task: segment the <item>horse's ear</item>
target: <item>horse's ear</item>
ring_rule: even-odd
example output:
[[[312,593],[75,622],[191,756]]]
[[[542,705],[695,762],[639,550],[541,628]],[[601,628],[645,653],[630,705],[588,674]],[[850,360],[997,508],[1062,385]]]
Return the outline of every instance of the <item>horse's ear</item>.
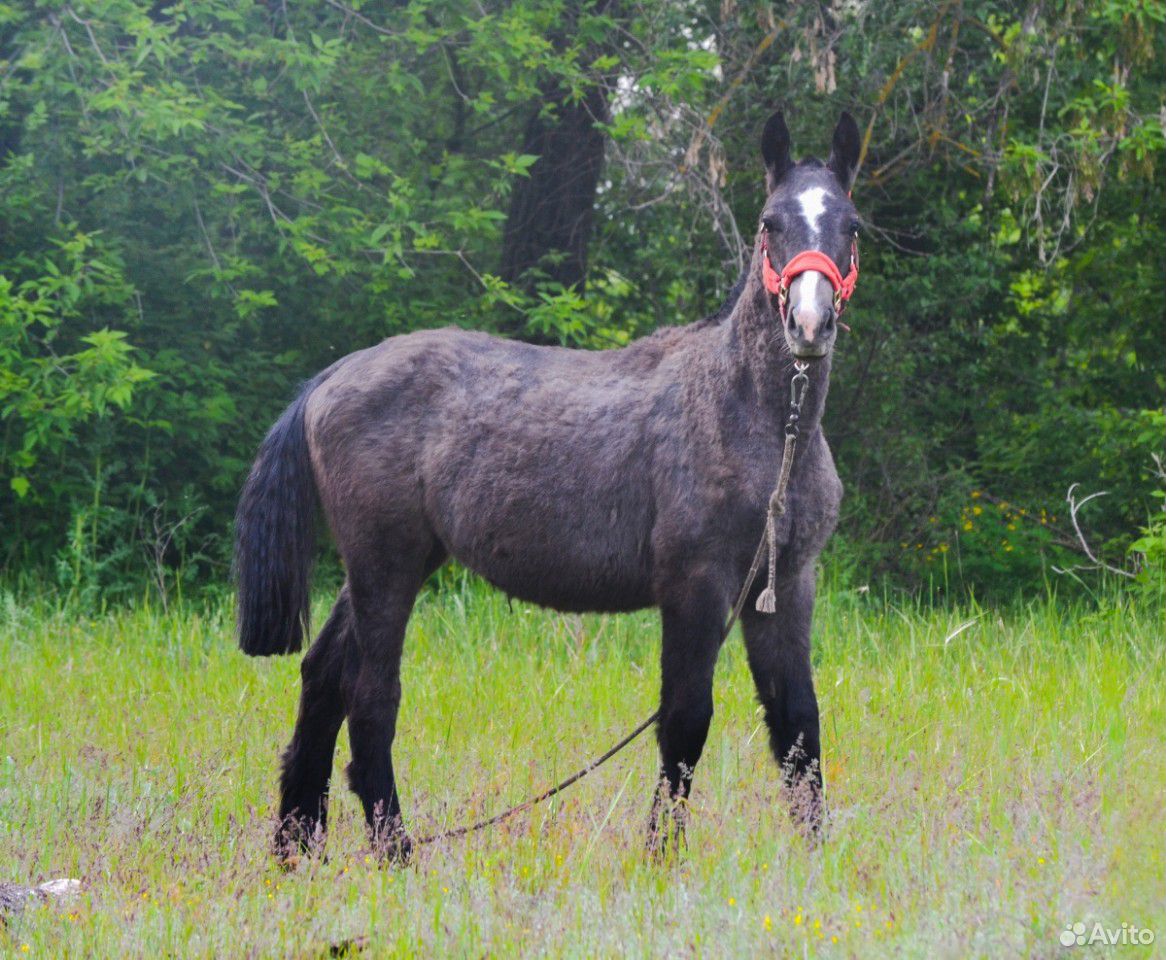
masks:
[[[856,174],[861,150],[861,137],[856,121],[850,113],[843,111],[833,134],[832,146],[827,166],[835,175],[845,190],[850,191]]]
[[[761,141],[761,150],[766,172],[766,187],[768,193],[772,193],[793,164],[790,159],[790,137],[782,111],[777,111],[770,116],[763,130]]]

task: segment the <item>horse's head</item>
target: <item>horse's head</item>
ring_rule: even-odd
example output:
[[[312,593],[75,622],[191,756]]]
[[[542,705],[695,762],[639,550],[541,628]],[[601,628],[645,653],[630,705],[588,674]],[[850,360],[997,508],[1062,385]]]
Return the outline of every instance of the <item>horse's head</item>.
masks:
[[[828,356],[837,335],[838,317],[857,280],[857,233],[860,219],[849,195],[860,153],[860,136],[854,118],[844,111],[834,131],[831,152],[826,164],[811,158],[795,164],[791,159],[789,133],[782,114],[777,111],[767,121],[761,139],[768,198],[761,214],[758,244],[765,285],[776,322],[780,322],[790,353],[801,360]]]

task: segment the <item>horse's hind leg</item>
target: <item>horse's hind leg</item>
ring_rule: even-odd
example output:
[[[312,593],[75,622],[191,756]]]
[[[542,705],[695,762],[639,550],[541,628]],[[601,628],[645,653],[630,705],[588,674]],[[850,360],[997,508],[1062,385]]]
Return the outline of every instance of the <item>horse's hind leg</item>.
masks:
[[[341,688],[346,656],[355,642],[351,606],[346,587],[340,594],[326,623],[301,664],[302,687],[297,721],[293,737],[283,756],[279,815],[280,821],[275,840],[277,855],[286,860],[321,844],[326,826],[328,797],[335,743],[346,712]]]
[[[353,761],[348,769],[350,785],[361,801],[374,847],[381,854],[404,862],[412,848],[404,829],[391,755],[401,691],[400,664],[407,622],[417,593],[426,576],[441,559],[432,553],[429,558],[410,565],[403,549],[391,569],[349,561],[350,582],[360,663],[349,696],[348,719]]]

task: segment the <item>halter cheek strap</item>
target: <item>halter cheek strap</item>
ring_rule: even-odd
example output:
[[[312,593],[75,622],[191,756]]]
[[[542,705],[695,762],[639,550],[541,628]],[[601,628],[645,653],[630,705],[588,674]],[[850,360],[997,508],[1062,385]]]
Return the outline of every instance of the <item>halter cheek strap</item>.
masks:
[[[832,258],[819,250],[807,250],[797,253],[782,269],[780,274],[772,267],[767,248],[767,237],[762,235],[763,279],[766,290],[777,297],[783,322],[786,314],[789,288],[795,278],[806,271],[813,270],[820,272],[828,278],[834,290],[834,308],[840,315],[856,286],[859,270],[859,260],[856,240],[852,240],[850,268],[846,276],[842,275]]]

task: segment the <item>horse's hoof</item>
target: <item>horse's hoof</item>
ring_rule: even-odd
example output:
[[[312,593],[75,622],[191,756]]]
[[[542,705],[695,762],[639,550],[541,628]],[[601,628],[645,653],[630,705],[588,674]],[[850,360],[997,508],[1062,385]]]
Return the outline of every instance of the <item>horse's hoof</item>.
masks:
[[[658,864],[680,860],[686,847],[686,828],[688,817],[687,801],[679,797],[650,821],[645,847],[645,854],[649,860]]]
[[[382,855],[384,860],[394,866],[403,867],[410,865],[413,857],[413,841],[404,833],[394,836],[387,845]]]
[[[644,853],[645,857],[649,862],[656,863],[662,862],[665,856],[665,850],[666,846],[662,832],[654,826],[649,828],[645,841],[644,848]]]
[[[826,814],[822,804],[818,802],[809,812],[802,816],[795,815],[795,824],[809,847],[816,848],[824,846],[826,829]]]
[[[825,804],[822,789],[818,782],[808,776],[786,783],[785,789],[791,818],[798,832],[812,845],[820,844],[825,822]]]
[[[289,815],[281,822],[273,840],[273,852],[281,867],[287,870],[294,870],[306,858],[320,852],[323,848],[324,832],[320,822],[316,820]]]
[[[657,865],[662,865],[681,862],[686,845],[683,832],[675,830],[670,840],[666,833],[660,831],[650,835],[645,845],[645,856],[648,861]]]
[[[373,849],[376,857],[383,864],[396,867],[408,866],[412,861],[414,845],[411,839],[404,831],[403,827],[399,826],[387,833],[373,839]]]

